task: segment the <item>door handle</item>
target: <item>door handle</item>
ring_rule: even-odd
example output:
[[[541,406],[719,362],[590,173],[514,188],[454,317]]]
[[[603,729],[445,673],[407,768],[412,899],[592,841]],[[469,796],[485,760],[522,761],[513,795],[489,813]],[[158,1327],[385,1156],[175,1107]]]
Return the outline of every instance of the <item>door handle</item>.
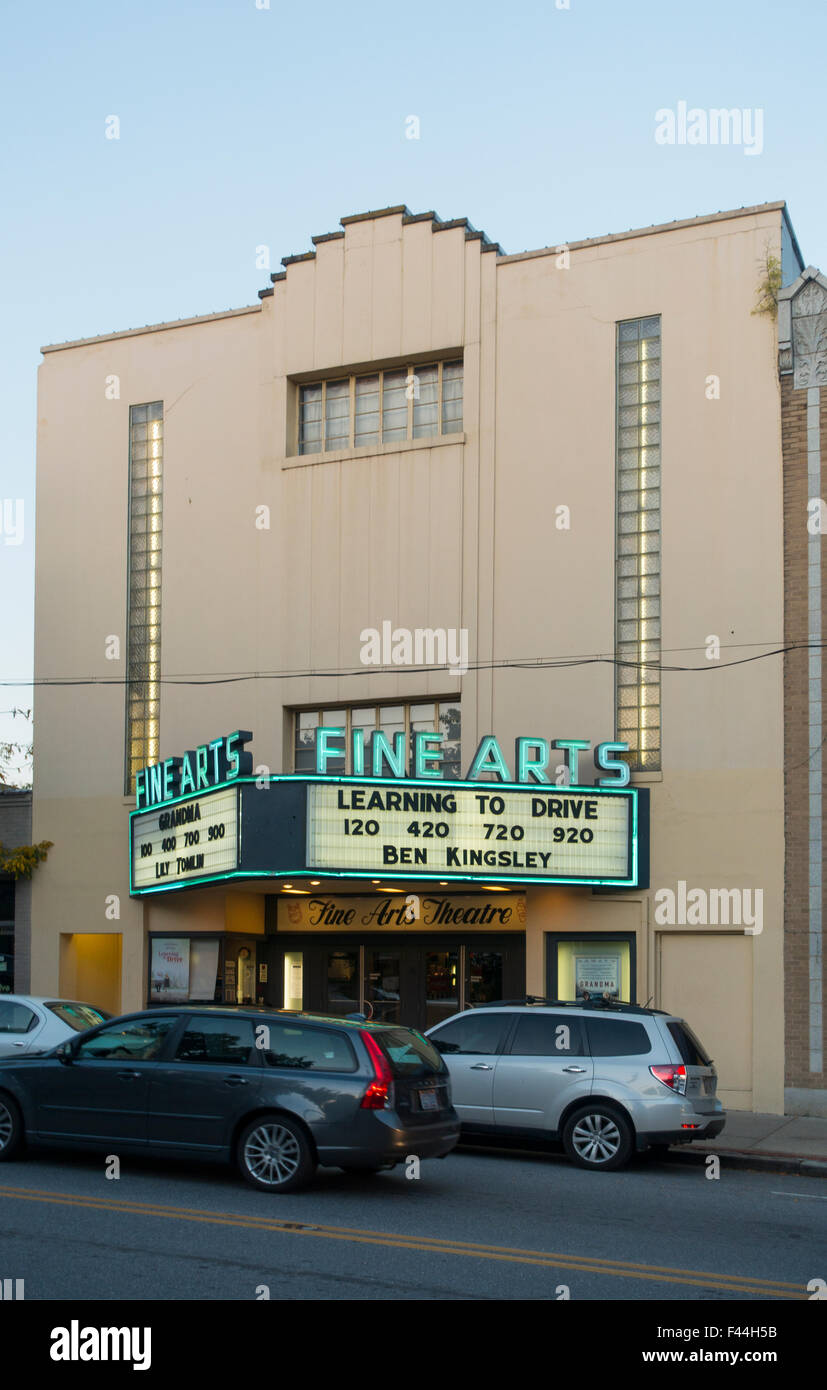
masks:
[[[225,1079],[225,1084],[230,1086],[247,1085],[248,1081],[244,1078],[239,1076],[230,1076]]]
[[[11,1046],[21,1048],[26,1047],[26,1043],[23,1041],[13,1041]]]
[[[138,1079],[142,1074],[138,1071],[119,1071],[117,1074],[118,1079],[125,1080]]]
[[[472,1064],[472,1066],[468,1069],[477,1070],[493,1070],[493,1067],[491,1065],[483,1063]]]
[[[568,1066],[562,1069],[565,1073],[584,1073],[586,1070],[586,1068],[578,1066]]]

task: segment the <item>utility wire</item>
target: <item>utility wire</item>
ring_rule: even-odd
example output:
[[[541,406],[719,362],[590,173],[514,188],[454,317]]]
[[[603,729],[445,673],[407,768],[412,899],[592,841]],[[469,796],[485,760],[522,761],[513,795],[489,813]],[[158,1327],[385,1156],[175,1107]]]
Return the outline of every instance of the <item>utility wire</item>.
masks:
[[[151,680],[145,676],[127,677],[44,677],[0,680],[0,687],[32,686],[36,688],[147,685],[211,686],[260,680],[339,679],[356,676],[392,674],[396,676],[456,671],[459,664],[447,662],[420,666],[405,663],[389,666],[361,664],[355,667],[284,671],[229,673],[222,675],[166,675]],[[517,658],[486,662],[469,662],[462,673],[492,670],[515,670],[566,669],[591,665],[608,665],[616,668],[658,673],[698,673],[731,668],[798,651],[822,650],[827,643],[816,641],[786,645],[752,655],[723,662],[711,659],[699,666],[630,660],[604,655],[558,658]]]

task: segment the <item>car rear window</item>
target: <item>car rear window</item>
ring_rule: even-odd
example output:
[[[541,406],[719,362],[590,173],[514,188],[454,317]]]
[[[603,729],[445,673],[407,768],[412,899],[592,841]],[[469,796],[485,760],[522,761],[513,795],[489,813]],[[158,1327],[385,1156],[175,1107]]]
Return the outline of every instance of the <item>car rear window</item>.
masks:
[[[711,1064],[711,1060],[700,1042],[685,1021],[668,1021],[667,1027],[679,1051],[681,1058],[685,1065],[700,1066],[707,1066]]]
[[[111,1015],[87,1005],[70,1002],[58,1001],[50,1001],[45,1006],[63,1022],[77,1031],[83,1031],[106,1021]]]
[[[585,1021],[592,1057],[603,1057],[645,1055],[652,1052],[652,1045],[646,1028],[640,1023],[614,1017],[590,1017]]]
[[[385,1028],[372,1031],[372,1036],[388,1057],[392,1073],[397,1078],[409,1078],[443,1073],[446,1069],[444,1061],[434,1045],[412,1029],[402,1028]]]

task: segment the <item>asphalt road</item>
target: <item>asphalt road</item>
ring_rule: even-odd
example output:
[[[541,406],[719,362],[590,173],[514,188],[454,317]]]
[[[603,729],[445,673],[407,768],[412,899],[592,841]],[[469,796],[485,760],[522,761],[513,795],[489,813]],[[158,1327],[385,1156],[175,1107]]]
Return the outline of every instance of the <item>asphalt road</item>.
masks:
[[[419,1179],[407,1179],[403,1168],[368,1177],[321,1168],[313,1187],[301,1194],[273,1198],[249,1188],[230,1169],[127,1159],[117,1180],[105,1178],[102,1157],[33,1152],[23,1161],[0,1165],[0,1278],[24,1279],[26,1300],[254,1300],[268,1295],[273,1300],[371,1301],[376,1300],[556,1300],[620,1300],[702,1302],[806,1300],[809,1280],[827,1277],[827,1183],[814,1179],[724,1169],[719,1180],[706,1179],[703,1166],[642,1162],[616,1173],[596,1174],[574,1168],[557,1155],[473,1148],[422,1165]]]

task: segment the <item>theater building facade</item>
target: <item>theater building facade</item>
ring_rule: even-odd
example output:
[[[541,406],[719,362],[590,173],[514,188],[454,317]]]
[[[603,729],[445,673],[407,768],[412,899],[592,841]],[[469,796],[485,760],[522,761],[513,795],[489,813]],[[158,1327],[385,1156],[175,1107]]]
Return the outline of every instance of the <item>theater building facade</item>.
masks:
[[[117,1012],[184,1000],[356,1012],[426,1028],[457,1010],[503,997],[608,995],[685,1014],[715,1059],[726,1106],[782,1113],[785,1084],[816,1093],[820,1013],[806,1012],[807,1048],[785,1079],[785,1023],[800,1001],[786,997],[785,841],[801,788],[785,776],[785,716],[793,696],[784,663],[785,573],[794,559],[782,483],[782,407],[774,317],[753,313],[768,254],[779,259],[785,293],[806,273],[783,203],[769,204],[511,256],[468,222],[396,207],[353,217],[290,257],[251,307],[46,347],[39,384],[34,835],[55,845],[32,883],[32,990],[71,994]],[[813,984],[813,899],[798,896],[797,991]]]

